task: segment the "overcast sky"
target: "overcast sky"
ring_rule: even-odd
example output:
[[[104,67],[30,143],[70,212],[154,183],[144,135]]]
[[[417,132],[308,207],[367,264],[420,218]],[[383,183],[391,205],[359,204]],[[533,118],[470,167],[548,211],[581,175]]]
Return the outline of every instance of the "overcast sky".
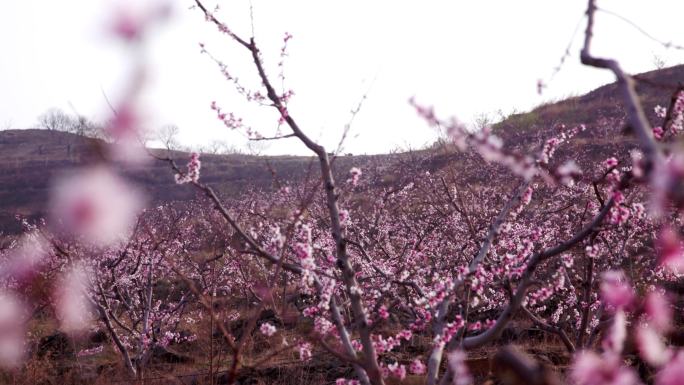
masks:
[[[436,135],[416,115],[407,102],[413,95],[421,104],[434,105],[441,114],[472,123],[479,114],[527,110],[545,101],[580,94],[613,80],[610,73],[580,66],[578,56],[584,24],[578,28],[567,63],[539,97],[536,88],[538,78],[548,81],[568,45],[587,5],[584,0],[373,1],[369,0],[324,1],[253,0],[255,33],[271,75],[276,80],[278,56],[284,32],[293,34],[286,63],[286,87],[296,91],[289,110],[309,135],[334,148],[353,109],[366,93],[367,98],[355,120],[344,153],[380,153],[398,148],[419,147],[434,140]],[[37,116],[51,106],[103,120],[109,112],[103,93],[113,100],[119,99],[129,66],[128,50],[106,33],[116,2],[95,0],[0,0],[0,127],[26,128],[35,126]],[[272,134],[278,117],[271,110],[246,104],[206,55],[200,54],[198,43],[202,42],[253,90],[258,86],[248,54],[218,32],[188,0],[173,0],[172,18],[152,35],[147,55],[151,79],[144,92],[150,128],[172,123],[180,126],[183,144],[201,145],[217,139],[244,148],[245,136],[225,128],[208,107],[213,100],[265,134]],[[633,74],[654,69],[656,55],[668,65],[684,63],[684,51],[663,48],[623,21],[604,13],[597,15],[595,54],[615,57]],[[657,38],[684,45],[684,2],[676,0],[601,0],[598,5],[626,17]],[[220,1],[219,17],[245,38],[250,34],[249,1]],[[305,153],[301,144],[288,139],[261,149],[266,153]]]

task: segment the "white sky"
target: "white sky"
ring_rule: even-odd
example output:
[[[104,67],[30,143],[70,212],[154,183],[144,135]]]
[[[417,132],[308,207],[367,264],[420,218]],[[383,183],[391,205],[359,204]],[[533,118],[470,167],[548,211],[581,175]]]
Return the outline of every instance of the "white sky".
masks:
[[[284,31],[293,34],[286,63],[286,86],[296,92],[289,109],[305,131],[331,148],[336,146],[351,110],[368,90],[368,97],[355,121],[344,151],[357,154],[386,152],[399,147],[419,147],[434,140],[436,135],[416,115],[406,101],[413,95],[420,103],[434,105],[438,111],[471,123],[478,114],[527,110],[544,101],[583,93],[613,80],[609,73],[579,65],[578,55],[584,24],[577,31],[569,60],[541,97],[536,92],[537,79],[548,79],[560,59],[586,6],[584,0],[532,0],[424,1],[357,0],[333,1],[253,0],[256,35],[272,78],[276,80],[278,55]],[[99,0],[0,0],[0,127],[25,128],[35,126],[36,117],[51,106],[77,112],[94,119],[103,119],[109,113],[102,90],[114,101],[126,80],[127,50],[105,34],[115,2]],[[202,42],[251,88],[258,86],[247,51],[235,45],[204,20],[199,10],[189,10],[191,0],[175,0],[172,19],[152,36],[148,54],[151,79],[144,94],[152,128],[171,122],[180,126],[182,143],[197,146],[217,139],[244,148],[245,137],[224,127],[209,108],[212,99],[267,135],[273,133],[277,118],[273,110],[246,105],[208,57],[199,53],[198,42]],[[684,51],[666,50],[614,16],[598,14],[594,53],[618,58],[630,73],[653,70],[655,54],[669,65],[684,63]],[[683,0],[602,0],[599,6],[623,15],[659,39],[684,45]],[[249,3],[245,0],[221,1],[218,16],[240,35],[249,37]],[[304,147],[292,139],[269,144],[264,153],[306,153]]]

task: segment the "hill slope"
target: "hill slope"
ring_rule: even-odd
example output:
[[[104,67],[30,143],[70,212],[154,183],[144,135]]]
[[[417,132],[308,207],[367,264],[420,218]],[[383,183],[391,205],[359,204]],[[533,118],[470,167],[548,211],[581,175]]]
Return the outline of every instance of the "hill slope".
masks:
[[[66,170],[99,162],[103,159],[104,143],[98,140],[86,138],[63,132],[29,129],[0,131],[0,233],[12,233],[20,230],[16,215],[37,218],[44,214],[51,181],[55,175]],[[597,158],[610,154],[622,157],[637,144],[631,139],[622,135],[624,114],[615,84],[608,84],[584,95],[540,106],[527,113],[513,115],[493,127],[509,148],[525,150],[538,146],[542,141],[558,132],[560,124],[571,126],[584,123],[588,129],[570,144],[560,148],[557,158],[562,159],[570,157],[579,161],[580,165],[602,160]],[[268,189],[274,185],[274,176],[280,180],[293,181],[303,178],[308,174],[318,176],[317,163],[310,157],[283,156],[261,157],[246,155],[202,155],[202,180],[211,184],[222,194],[234,197],[251,188]],[[364,166],[364,174],[372,177],[372,183],[378,185],[409,182],[412,177],[405,169],[406,164],[433,172],[449,166],[459,169],[459,179],[474,183],[487,183],[493,176],[483,171],[482,159],[472,153],[458,153],[441,147],[410,153],[388,155],[341,157],[336,160],[336,169],[343,174],[352,166]],[[196,193],[188,186],[177,186],[173,179],[173,174],[166,163],[155,161],[136,169],[128,169],[123,172],[144,189],[155,203],[191,199]],[[653,107],[658,104],[667,105],[676,85],[684,81],[684,64],[639,75],[638,90],[651,119],[655,121]],[[181,163],[188,159],[188,154],[173,151],[170,155]],[[160,156],[167,151],[155,150]]]
[[[51,182],[56,175],[81,166],[95,164],[103,160],[104,142],[63,132],[32,129],[0,131],[0,232],[15,232],[20,230],[16,215],[38,218],[45,213]],[[308,172],[318,173],[312,158],[291,156],[262,157],[247,155],[218,155],[202,154],[202,180],[212,185],[220,193],[230,196],[235,196],[251,188],[268,189],[272,187],[274,178],[290,181],[305,177]],[[166,162],[152,160],[137,168],[124,169],[123,173],[144,190],[154,202],[164,202],[192,199],[195,195],[195,190],[188,186],[175,184],[172,171]],[[171,152],[170,156],[182,166],[190,157],[187,153]],[[168,153],[164,150],[151,150],[161,157]],[[349,162],[342,157],[342,163]]]

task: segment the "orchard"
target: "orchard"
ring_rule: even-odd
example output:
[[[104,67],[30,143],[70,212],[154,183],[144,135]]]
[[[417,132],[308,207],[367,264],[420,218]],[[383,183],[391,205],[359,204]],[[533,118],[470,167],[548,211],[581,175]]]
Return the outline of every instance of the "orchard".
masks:
[[[262,366],[284,362],[305,369],[335,361],[335,377],[311,379],[306,383],[365,384],[473,384],[478,383],[602,385],[681,384],[684,371],[682,303],[684,263],[682,236],[684,154],[680,147],[684,121],[684,88],[679,84],[668,89],[669,104],[646,108],[637,94],[635,81],[615,59],[598,57],[591,51],[597,1],[588,0],[580,62],[614,75],[624,117],[611,125],[635,146],[573,158],[573,145],[590,137],[594,126],[558,124],[526,146],[509,146],[495,126],[474,130],[430,106],[430,100],[411,100],[406,106],[422,118],[425,126],[445,130],[448,139],[440,151],[458,155],[459,162],[436,168],[427,158],[349,164],[340,153],[320,145],[287,107],[296,92],[285,87],[288,44],[297,37],[285,33],[275,66],[265,60],[256,38],[239,35],[204,1],[195,0],[192,10],[251,61],[258,84],[248,84],[203,43],[199,49],[239,96],[275,115],[273,133],[249,127],[238,112],[207,99],[207,109],[229,130],[238,130],[253,141],[299,140],[311,153],[307,177],[299,181],[274,179],[272,190],[252,189],[238,198],[224,196],[203,179],[203,154],[191,153],[183,160],[144,147],[139,140],[140,97],[148,69],[142,60],[136,63],[123,99],[112,105],[112,118],[106,126],[107,158],[57,179],[52,190],[49,215],[42,221],[23,220],[24,233],[0,249],[2,284],[0,295],[0,362],[3,381],[30,382],[40,344],[28,327],[48,319],[77,347],[76,358],[87,361],[108,353],[119,362],[110,374],[126,383],[190,383],[154,365],[160,355],[178,351],[176,367],[201,375],[193,383],[247,384]],[[168,178],[197,192],[195,200],[154,206],[118,169],[150,159],[168,165]],[[165,22],[165,9],[154,9],[140,17],[118,14],[112,31],[137,58],[152,26]],[[521,351],[523,344],[558,351],[559,362],[539,363]],[[485,354],[491,362],[483,372],[473,364]]]

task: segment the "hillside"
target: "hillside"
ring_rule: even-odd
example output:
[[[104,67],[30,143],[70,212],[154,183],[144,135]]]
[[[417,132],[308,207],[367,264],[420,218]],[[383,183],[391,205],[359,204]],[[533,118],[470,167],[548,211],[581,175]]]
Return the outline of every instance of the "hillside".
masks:
[[[69,169],[98,162],[102,159],[103,142],[63,132],[32,129],[0,131],[0,232],[13,233],[20,230],[16,215],[38,218],[45,212],[50,182],[55,175]],[[561,124],[568,126],[586,124],[587,130],[569,144],[560,148],[556,157],[559,161],[573,156],[582,166],[597,161],[594,154],[613,154],[623,159],[636,142],[622,134],[624,113],[614,84],[608,84],[584,95],[540,106],[527,113],[513,115],[493,127],[497,135],[501,136],[508,147],[518,150],[531,149],[556,133]],[[268,189],[274,187],[274,175],[278,180],[294,181],[317,173],[317,164],[309,157],[286,156],[214,155],[202,155],[202,181],[209,183],[224,195],[234,197],[251,188]],[[402,154],[366,156],[345,156],[337,159],[335,166],[338,173],[345,173],[351,166],[362,166],[374,185],[409,182],[412,176],[406,170],[406,165],[434,172],[449,166],[458,169],[459,180],[470,183],[486,183],[492,176],[482,172],[482,159],[471,153],[459,153],[447,148],[436,147],[432,149]],[[165,162],[153,161],[138,168],[125,170],[125,174],[146,191],[154,202],[165,202],[192,199],[196,193],[188,186],[177,186],[173,179],[173,174]],[[653,107],[658,104],[667,105],[675,86],[684,81],[684,64],[638,75],[638,89],[650,118],[654,121]],[[182,165],[188,157],[186,153],[174,152],[170,154]],[[167,151],[155,150],[161,156]]]
[[[551,103],[545,103],[525,113],[511,115],[493,126],[494,133],[503,139],[504,146],[514,151],[537,151],[545,140],[560,133],[562,126],[569,128],[582,124],[586,126],[586,130],[571,141],[559,147],[553,161],[561,163],[568,159],[574,159],[584,171],[611,155],[623,160],[628,160],[630,150],[638,148],[638,143],[625,126],[625,113],[616,83],[612,83],[598,88],[586,94]],[[641,98],[649,121],[657,125],[662,120],[657,118],[654,112],[655,105],[669,106],[671,97],[678,87],[684,85],[684,64],[644,73],[635,76],[637,92]],[[440,167],[456,164],[462,181],[481,183],[486,183],[493,178],[492,174],[481,172],[482,160],[479,156],[468,153],[461,153],[450,150],[436,152],[431,155],[432,161]],[[495,166],[493,172],[506,170]]]
[[[104,142],[64,132],[33,129],[0,131],[0,232],[13,233],[21,230],[15,217],[19,215],[37,219],[45,212],[51,181],[56,174],[81,166],[95,164],[103,159]],[[220,155],[202,154],[202,180],[212,185],[218,192],[234,198],[249,188],[268,189],[274,186],[274,176],[280,181],[291,181],[303,178],[310,172],[318,173],[317,163],[312,163],[313,158],[300,156],[272,156],[264,157],[248,155]],[[190,200],[196,195],[195,190],[186,185],[176,185],[172,171],[166,162],[152,160],[136,168],[123,169],[123,173],[146,192],[153,203]],[[338,157],[337,164],[364,162],[373,157],[348,157]],[[170,156],[183,166],[189,157],[187,153],[171,152]],[[166,150],[153,150],[159,156],[167,156]]]

